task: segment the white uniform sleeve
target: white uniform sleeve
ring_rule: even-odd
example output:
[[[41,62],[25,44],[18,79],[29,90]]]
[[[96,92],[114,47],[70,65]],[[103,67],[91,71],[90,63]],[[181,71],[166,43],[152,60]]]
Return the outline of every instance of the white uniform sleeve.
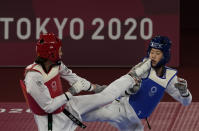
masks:
[[[62,78],[68,81],[70,85],[72,85],[77,82],[80,77],[78,76],[74,73],[62,63],[61,62],[60,70],[60,74],[61,78]]]
[[[90,88],[90,84],[92,84],[87,80],[79,76],[72,72],[73,71],[69,69],[62,63],[61,62],[60,70],[60,74],[61,78],[62,78],[68,81],[71,86],[78,82],[80,82],[80,83],[84,82],[84,84],[82,85],[81,83],[81,87],[82,86],[85,86],[81,88],[89,89]]]
[[[66,96],[63,94],[54,98],[51,98],[50,93],[48,89],[44,84],[43,78],[41,74],[37,72],[28,72],[26,75],[25,79],[25,83],[27,92],[31,95],[38,104],[45,112],[50,113],[54,112],[56,110],[67,102]]]
[[[188,89],[189,94],[190,95],[186,97],[182,97],[178,89],[176,88],[175,88],[174,84],[177,83],[177,76],[175,76],[171,81],[167,87],[165,91],[176,100],[183,104],[184,106],[185,104],[185,106],[190,104],[192,100],[192,96],[190,92],[189,91]]]

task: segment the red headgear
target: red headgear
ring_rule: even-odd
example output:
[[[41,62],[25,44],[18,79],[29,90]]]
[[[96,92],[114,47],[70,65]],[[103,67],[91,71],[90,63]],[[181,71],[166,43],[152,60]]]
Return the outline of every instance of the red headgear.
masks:
[[[36,50],[37,56],[50,60],[53,62],[56,62],[60,60],[59,53],[59,49],[62,45],[61,40],[56,37],[53,33],[48,33],[46,34],[42,34],[41,33],[40,38],[36,45]]]

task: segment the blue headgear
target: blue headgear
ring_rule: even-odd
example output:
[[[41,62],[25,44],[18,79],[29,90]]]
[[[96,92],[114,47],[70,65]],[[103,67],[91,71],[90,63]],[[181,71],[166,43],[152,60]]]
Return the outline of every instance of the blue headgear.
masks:
[[[153,48],[161,50],[163,53],[163,57],[156,66],[156,67],[160,67],[160,66],[164,65],[169,62],[171,55],[170,50],[172,42],[170,41],[168,37],[164,36],[157,36],[153,38],[152,39],[150,42],[147,52],[147,57],[149,57],[151,49]]]

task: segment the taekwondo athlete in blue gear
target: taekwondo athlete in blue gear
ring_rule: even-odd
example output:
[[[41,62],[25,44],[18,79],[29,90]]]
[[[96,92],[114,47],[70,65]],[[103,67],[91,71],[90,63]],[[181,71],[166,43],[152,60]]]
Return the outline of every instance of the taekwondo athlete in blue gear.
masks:
[[[141,87],[139,91],[134,95],[131,95],[129,101],[130,105],[132,106],[136,113],[139,118],[141,119],[149,117],[150,115],[153,111],[162,98],[165,90],[170,81],[176,76],[177,72],[176,70],[166,67],[165,66],[166,63],[169,62],[170,58],[170,52],[171,42],[167,37],[161,36],[157,36],[152,39],[149,45],[147,53],[147,57],[149,57],[152,48],[160,50],[163,52],[163,58],[152,68],[151,69],[147,77],[143,79],[142,80]],[[156,73],[156,69],[157,69],[161,67],[164,73],[161,74],[164,76],[157,76]]]
[[[131,69],[127,75],[130,75],[137,83],[132,85],[132,88],[130,88],[125,91],[125,95],[118,100],[118,99],[109,104],[92,111],[86,113],[82,115],[82,120],[88,122],[97,121],[108,122],[119,130],[122,131],[143,131],[144,127],[140,119],[149,117],[156,107],[161,100],[165,92],[184,105],[189,105],[192,100],[192,96],[188,89],[186,80],[182,79],[177,76],[177,70],[164,66],[169,62],[171,54],[170,51],[171,46],[171,42],[168,37],[162,36],[155,36],[151,41],[148,48],[146,57],[143,61],[136,65]],[[123,83],[123,85],[127,86],[127,83]]]

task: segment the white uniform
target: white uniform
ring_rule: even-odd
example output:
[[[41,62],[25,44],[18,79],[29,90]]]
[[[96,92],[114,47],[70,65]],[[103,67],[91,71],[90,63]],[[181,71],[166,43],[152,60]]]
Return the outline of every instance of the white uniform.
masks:
[[[42,74],[36,71],[29,71],[26,73],[25,80],[26,90],[32,97],[41,108],[42,109],[47,113],[52,113],[65,104],[67,105],[64,108],[68,110],[73,115],[81,120],[81,115],[94,109],[109,103],[120,96],[125,90],[131,86],[133,86],[135,82],[134,81],[129,75],[126,75],[118,79],[112,83],[104,90],[100,93],[92,95],[72,96],[70,100],[68,102],[65,95],[63,94],[58,96],[54,98],[51,97],[49,90],[45,84],[45,79],[49,79],[49,74]],[[70,120],[63,112],[59,112],[61,113],[53,114],[53,123],[52,125],[53,131],[73,131],[76,129],[77,125]],[[73,83],[77,82],[80,77],[75,74],[62,63],[59,70],[60,77],[68,81],[70,85],[75,84]],[[39,131],[47,131],[48,129],[48,119],[47,115],[40,115],[34,114],[34,117]]]
[[[97,109],[91,112],[87,113],[82,116],[84,122],[85,121],[89,122],[96,121],[103,121],[108,122],[117,128],[122,131],[141,131],[145,130],[138,115],[141,111],[136,113],[136,110],[131,105],[130,96],[125,96],[127,97],[123,97],[118,101],[116,100],[112,102],[112,103],[105,106]],[[191,93],[188,91],[190,96],[186,97],[182,97],[178,89],[174,87],[174,84],[177,83],[177,77],[175,74],[175,72],[168,68],[168,70],[165,76],[171,78],[169,79],[165,78],[161,78],[159,77],[155,74],[153,69],[152,68],[150,72],[146,72],[142,77],[143,78],[150,77],[150,81],[151,79],[157,82],[161,85],[165,85],[166,86],[162,86],[166,89],[164,91],[166,92],[175,99],[184,105],[187,105],[191,103],[192,97]],[[155,88],[152,84],[152,91],[154,91],[154,93],[158,92],[158,89],[153,89]],[[149,92],[145,94],[151,96],[155,96],[155,94],[151,94],[150,90]],[[148,110],[148,108],[144,108],[144,110]],[[142,102],[140,106],[144,105]],[[146,88],[145,86],[143,90],[147,89]],[[142,98],[136,98],[141,99],[144,97],[141,96]],[[163,87],[162,89],[159,90],[163,90]],[[146,98],[149,99],[151,98]]]

